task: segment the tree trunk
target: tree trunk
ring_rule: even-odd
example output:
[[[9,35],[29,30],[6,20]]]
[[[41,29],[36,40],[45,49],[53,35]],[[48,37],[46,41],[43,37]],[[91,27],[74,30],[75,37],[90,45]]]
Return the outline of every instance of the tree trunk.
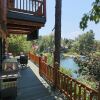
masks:
[[[57,85],[58,76],[58,72],[60,65],[60,55],[61,41],[61,6],[62,0],[56,0],[56,4],[55,13],[55,45],[54,58],[54,70],[53,74],[54,78],[54,91],[56,89]]]
[[[54,58],[54,66],[56,62],[57,64],[58,62],[58,67],[60,67],[60,54],[61,40],[61,8],[62,0],[56,0],[55,14],[55,45]]]

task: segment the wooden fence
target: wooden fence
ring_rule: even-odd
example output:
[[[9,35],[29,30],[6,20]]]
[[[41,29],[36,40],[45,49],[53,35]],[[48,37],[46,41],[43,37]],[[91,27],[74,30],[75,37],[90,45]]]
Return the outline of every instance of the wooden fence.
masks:
[[[67,75],[66,75],[60,71],[58,70],[57,69],[56,76],[56,81],[57,79],[56,83],[57,87],[56,85],[57,89],[58,89],[63,93],[71,100],[100,100],[100,93],[97,91],[89,87],[78,81]],[[54,79],[55,72],[55,68],[51,66],[49,66],[44,60],[43,61],[41,57],[31,54],[29,54],[30,59],[36,63],[39,64],[39,71],[40,75],[44,77],[50,84],[54,84],[55,80],[54,81],[55,77]]]

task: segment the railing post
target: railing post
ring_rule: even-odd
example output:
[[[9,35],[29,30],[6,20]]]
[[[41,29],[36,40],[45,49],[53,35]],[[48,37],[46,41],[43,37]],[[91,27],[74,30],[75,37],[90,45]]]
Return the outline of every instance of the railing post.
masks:
[[[43,13],[46,18],[46,0],[43,0],[43,4],[44,2],[43,7]]]
[[[99,84],[98,93],[98,100],[100,100],[100,82],[99,80]]]
[[[42,61],[41,57],[39,57],[39,71],[40,77],[42,75],[41,71],[42,71],[41,61]]]
[[[47,56],[44,56],[45,63],[47,63]]]
[[[30,51],[28,54],[28,59],[30,59]]]

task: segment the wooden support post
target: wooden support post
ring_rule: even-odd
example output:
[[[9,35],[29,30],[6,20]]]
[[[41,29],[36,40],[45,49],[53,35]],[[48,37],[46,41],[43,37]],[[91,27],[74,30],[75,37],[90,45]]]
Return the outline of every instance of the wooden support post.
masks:
[[[0,21],[1,19],[0,23],[1,23],[5,24],[7,20],[7,0],[0,0],[0,19],[1,17]]]
[[[2,23],[2,1],[4,0],[0,0],[0,25]],[[2,26],[0,26],[0,27],[1,27]],[[1,33],[0,32],[0,34],[1,34]]]
[[[0,36],[0,69],[2,69],[2,38]]]
[[[7,27],[6,29],[7,20],[7,0],[0,0],[0,37],[1,35],[3,39],[4,38],[6,33],[7,33]]]
[[[2,50],[3,60],[5,59],[5,47],[6,43],[4,38],[3,40],[2,46]]]
[[[14,4],[15,0],[8,0],[7,4],[8,2],[7,6],[8,4],[8,8],[14,8]]]

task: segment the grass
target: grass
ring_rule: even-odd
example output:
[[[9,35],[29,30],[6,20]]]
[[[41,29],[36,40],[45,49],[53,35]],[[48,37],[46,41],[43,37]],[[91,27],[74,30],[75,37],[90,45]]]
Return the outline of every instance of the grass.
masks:
[[[61,72],[70,76],[72,76],[72,72],[73,73],[71,69],[67,69],[67,68],[60,67],[60,70]]]
[[[67,52],[69,53],[63,53],[64,58],[65,57],[70,57],[68,56],[72,55],[76,57],[79,57],[80,55],[76,53],[72,52]]]

